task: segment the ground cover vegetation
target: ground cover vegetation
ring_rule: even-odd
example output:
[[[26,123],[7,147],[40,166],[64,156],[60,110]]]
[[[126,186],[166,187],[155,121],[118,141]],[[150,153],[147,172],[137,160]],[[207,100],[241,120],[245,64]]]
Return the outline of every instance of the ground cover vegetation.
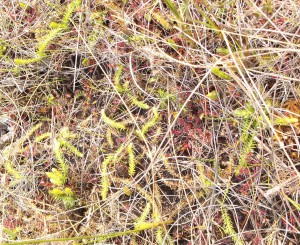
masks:
[[[1,175],[0,194],[1,215],[0,232],[1,244],[278,244],[299,244],[300,236],[299,154],[300,116],[300,24],[299,0],[240,0],[236,1],[184,0],[31,0],[2,0],[0,4],[1,17],[0,56],[0,168]]]

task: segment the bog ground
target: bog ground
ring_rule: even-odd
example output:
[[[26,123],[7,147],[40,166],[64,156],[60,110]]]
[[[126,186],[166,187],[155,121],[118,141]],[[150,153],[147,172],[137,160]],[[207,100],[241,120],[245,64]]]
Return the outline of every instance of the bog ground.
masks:
[[[248,244],[300,244],[300,163],[300,121],[300,16],[298,0],[253,1],[143,0],[104,1],[96,0],[3,0],[0,4],[0,170],[1,174],[0,193],[0,244]]]

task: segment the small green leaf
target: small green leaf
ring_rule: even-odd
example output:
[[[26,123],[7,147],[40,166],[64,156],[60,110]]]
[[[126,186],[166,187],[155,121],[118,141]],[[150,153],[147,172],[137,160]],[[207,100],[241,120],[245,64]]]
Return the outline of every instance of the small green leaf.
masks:
[[[20,229],[22,228],[18,227],[13,230],[11,230],[9,229],[4,227],[3,230],[3,232],[7,234],[9,236],[10,240],[16,240],[17,236],[17,232],[18,233],[22,230]]]
[[[82,64],[85,68],[86,67],[90,65],[90,59],[88,58],[84,58],[82,62]]]
[[[29,7],[29,5],[23,2],[20,2],[19,5],[21,8],[27,10]]]
[[[226,48],[217,48],[216,51],[218,54],[226,55],[229,54],[229,50]]]
[[[221,78],[226,80],[230,80],[232,79],[231,76],[226,73],[222,71],[221,70],[220,68],[216,66],[216,67],[213,68],[212,71],[213,74]]]
[[[131,195],[133,191],[127,186],[126,185],[123,189],[123,193],[128,196],[132,196]]]
[[[207,94],[206,97],[207,97],[212,100],[218,100],[219,96],[218,98],[218,94],[216,90],[213,90],[213,91]]]
[[[170,38],[167,40],[167,41],[174,50],[178,50],[178,46],[174,40]]]
[[[285,195],[289,202],[299,211],[300,211],[300,204],[296,202],[287,196]]]
[[[144,16],[144,17],[147,21],[151,21],[151,15],[149,13],[145,13]]]

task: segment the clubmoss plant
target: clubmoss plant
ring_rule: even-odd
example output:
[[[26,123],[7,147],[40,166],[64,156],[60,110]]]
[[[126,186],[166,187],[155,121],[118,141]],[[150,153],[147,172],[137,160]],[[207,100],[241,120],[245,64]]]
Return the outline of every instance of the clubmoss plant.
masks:
[[[50,132],[45,132],[47,133],[44,133],[36,137],[35,140],[36,143],[43,141],[43,140],[48,138],[52,135],[51,134]]]
[[[228,182],[226,186],[222,200],[223,201],[217,200],[220,202],[221,210],[221,214],[223,222],[223,229],[226,235],[230,236],[234,242],[234,243],[239,245],[243,245],[244,243],[238,236],[234,228],[232,220],[230,216],[226,207],[225,203],[229,190],[230,186],[230,182]]]
[[[175,102],[176,100],[176,95],[162,89],[158,89],[157,92],[160,99],[160,108],[164,109],[168,106],[167,105],[168,100]]]
[[[122,73],[123,71],[124,66],[122,65],[120,65],[117,70],[115,74],[115,77],[114,78],[116,90],[120,93],[125,92],[125,87],[124,89],[120,82]]]
[[[58,142],[61,148],[63,148],[69,151],[75,155],[76,156],[81,158],[82,156],[83,158],[83,154],[75,147],[67,141],[63,139],[58,139]]]
[[[242,131],[240,139],[241,147],[241,149],[239,161],[239,165],[237,169],[237,173],[241,167],[247,167],[247,159],[248,155],[256,146],[256,142],[254,139],[258,132],[258,124],[257,120],[252,120],[248,118],[242,122],[241,128],[242,126]]]
[[[61,150],[61,146],[59,142],[55,139],[54,140],[54,145],[53,150],[55,158],[60,168],[60,172],[61,170],[62,174],[64,177],[63,179],[66,181],[67,180],[68,172],[68,167],[65,161]]]
[[[145,208],[142,213],[142,214],[135,224],[136,227],[139,228],[146,226],[150,223],[145,221],[141,221],[147,217],[147,215],[148,209],[151,208],[152,212],[152,218],[156,224],[156,222],[161,222],[161,216],[159,212],[159,206],[161,206],[161,196],[158,189],[156,183],[154,189],[155,199],[143,188],[139,185],[137,183],[134,187],[145,199],[147,202]],[[171,238],[167,233],[166,235],[163,228],[158,227],[157,231],[156,232],[156,241],[160,244],[173,244],[173,242]],[[114,181],[122,183],[126,185],[127,187],[130,183],[129,180],[113,177]]]
[[[233,226],[233,223],[224,204],[221,207],[222,221],[223,219],[224,224],[223,226],[224,232],[232,238],[235,244],[239,245],[243,245],[244,243],[238,236]]]
[[[67,181],[68,171],[68,167],[65,161],[62,152],[63,148],[64,149],[68,150],[76,156],[81,157],[83,157],[83,154],[75,147],[70,143],[66,140],[77,137],[75,136],[77,135],[71,132],[67,129],[69,128],[65,127],[60,130],[60,131],[57,139],[54,139],[53,148],[54,155],[60,167],[60,170],[63,176],[63,180]]]
[[[107,198],[108,193],[110,185],[108,175],[108,166],[112,161],[114,157],[113,155],[110,155],[105,158],[106,159],[102,162],[101,167],[101,197],[104,202]]]
[[[15,169],[13,160],[12,158],[20,152],[22,151],[22,146],[25,141],[37,130],[42,126],[42,123],[41,123],[32,127],[27,133],[14,143],[11,144],[5,147],[2,153],[2,160],[4,163],[4,167],[8,173],[12,176],[17,180],[19,180],[22,178],[22,174],[17,170]]]
[[[155,12],[153,13],[152,14],[153,18],[164,28],[167,30],[170,30],[171,28],[171,26],[164,16],[162,16],[159,12]]]
[[[130,97],[132,104],[142,109],[146,109],[146,110],[150,108],[150,106],[142,101],[138,100],[135,96],[130,96]]]
[[[76,199],[75,195],[71,189],[67,187],[65,188],[55,188],[51,190],[49,190],[49,194],[57,201],[62,201],[66,208],[71,208],[75,205]]]
[[[149,223],[147,222],[146,221],[146,220],[150,213],[151,209],[151,205],[150,203],[146,203],[146,205],[141,214],[138,218],[134,224],[134,228],[136,229],[142,227],[144,226],[142,225]],[[132,237],[133,244],[137,244],[136,240],[136,236],[134,234]]]
[[[241,123],[241,130],[240,143],[241,147],[239,160],[239,164],[235,172],[238,173],[241,168],[247,167],[247,159],[250,152],[254,149],[256,145],[256,141],[254,139],[258,132],[259,121],[260,120],[253,117],[253,116],[255,112],[255,108],[249,103],[247,103],[244,109],[236,109],[233,113],[235,116],[243,118],[243,119]]]
[[[275,118],[273,122],[275,124],[273,125],[280,126],[286,126],[290,125],[294,123],[298,123],[299,121],[299,119],[295,117],[278,117],[276,118]]]
[[[37,48],[36,57],[32,58],[20,59],[15,59],[14,62],[17,65],[25,65],[41,61],[43,58],[47,56],[46,54],[47,48],[51,42],[63,32],[67,28],[73,13],[77,7],[81,6],[81,1],[77,0],[73,0],[67,7],[67,9],[63,18],[61,22],[59,23],[51,22],[49,26],[52,28],[48,34],[41,38],[41,41],[38,43]]]
[[[134,176],[135,172],[136,165],[136,161],[133,147],[133,143],[130,143],[127,147],[128,154],[129,158],[129,171],[128,169],[129,174],[131,177]]]
[[[56,168],[52,168],[51,172],[46,172],[46,174],[50,180],[50,182],[57,186],[53,190],[49,190],[49,194],[57,201],[62,201],[66,208],[70,208],[74,206],[75,202],[75,196],[70,188],[63,189],[63,185],[67,182],[68,178],[68,166],[64,158],[63,154],[63,150],[67,150],[71,153],[78,157],[83,157],[83,154],[74,146],[67,140],[78,137],[75,133],[70,132],[67,127],[63,127],[59,132],[58,137],[54,138],[53,143],[53,152],[56,160],[59,166],[59,169]],[[40,135],[35,138],[35,142],[39,142],[51,136],[51,132],[47,132]]]
[[[148,122],[144,124],[141,130],[141,132],[137,130],[136,131],[137,135],[142,139],[149,130],[151,128],[156,125],[160,118],[160,116],[158,112],[158,109],[155,107],[152,108],[153,116]]]
[[[204,187],[205,192],[208,192],[210,187],[214,184],[213,183],[205,174],[204,168],[204,164],[200,162],[200,163],[197,164],[197,169],[199,174],[198,175],[199,179],[203,185]]]
[[[243,118],[241,125],[241,133],[240,140],[241,148],[239,160],[239,165],[236,170],[237,174],[242,167],[247,167],[247,158],[249,154],[256,146],[255,136],[258,134],[259,123],[263,121],[262,117],[253,118],[255,112],[255,108],[249,103],[247,103],[244,109],[237,109],[232,113],[237,117]],[[294,117],[278,117],[276,116],[272,122],[269,117],[267,118],[268,122],[276,126],[287,126],[299,122],[298,118]]]
[[[108,128],[106,132],[106,138],[107,142],[111,149],[112,148],[114,147],[114,143],[112,137],[112,133],[111,129]]]
[[[46,172],[46,174],[49,178],[51,183],[56,184],[54,185],[60,186],[64,185],[67,180],[67,178],[64,173],[60,171],[55,168],[52,168],[52,172]]]
[[[101,194],[102,200],[106,200],[110,186],[110,182],[109,178],[108,167],[109,165],[118,162],[122,157],[122,153],[123,153],[125,148],[125,144],[122,144],[113,154],[109,154],[102,163],[101,166],[101,186],[102,186],[101,190]]]
[[[125,130],[126,128],[126,127],[123,123],[117,122],[112,119],[110,119],[110,118],[106,116],[104,109],[102,109],[101,113],[101,117],[104,122],[109,126],[113,128],[118,129]]]
[[[150,213],[151,209],[151,205],[150,203],[146,203],[146,205],[144,209],[143,210],[143,211],[134,224],[135,229],[136,228],[138,228],[142,225],[141,224],[145,223],[147,218]]]

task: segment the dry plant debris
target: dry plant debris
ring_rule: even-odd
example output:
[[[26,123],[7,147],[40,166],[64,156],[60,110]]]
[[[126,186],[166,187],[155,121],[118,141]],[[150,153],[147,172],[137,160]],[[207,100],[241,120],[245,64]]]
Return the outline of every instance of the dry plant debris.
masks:
[[[153,1],[129,0],[108,1],[92,0],[2,0],[0,4],[1,17],[0,26],[0,164],[1,179],[0,192],[0,244],[23,244],[230,244],[300,244],[300,164],[300,103],[300,24],[299,1],[293,0],[258,1],[162,0]]]

